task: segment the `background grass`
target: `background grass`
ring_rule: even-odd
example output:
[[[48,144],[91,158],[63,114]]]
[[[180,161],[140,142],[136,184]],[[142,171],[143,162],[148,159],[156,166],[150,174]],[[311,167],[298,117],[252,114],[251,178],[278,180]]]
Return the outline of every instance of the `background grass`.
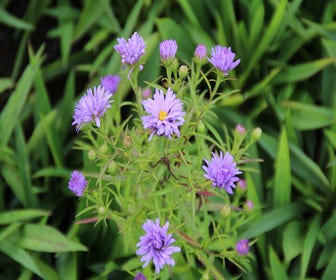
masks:
[[[223,122],[230,126],[240,123],[249,128],[259,126],[264,131],[258,146],[250,151],[252,156],[264,158],[264,162],[252,165],[256,172],[246,178],[248,196],[260,213],[247,227],[244,236],[248,238],[256,237],[258,241],[253,248],[255,259],[251,264],[253,269],[241,277],[247,279],[332,279],[336,272],[336,218],[335,214],[336,160],[336,82],[335,78],[336,36],[336,1],[239,0],[203,0],[157,1],[153,0],[99,1],[15,1],[5,0],[0,2],[0,62],[0,253],[0,277],[4,279],[35,279],[36,275],[45,279],[118,279],[122,270],[131,269],[134,265],[116,254],[116,229],[111,222],[110,227],[74,224],[75,211],[82,207],[66,188],[70,170],[88,164],[82,154],[72,148],[76,135],[71,125],[74,103],[87,87],[97,82],[101,75],[117,73],[120,68],[120,58],[113,49],[117,37],[127,37],[135,31],[139,32],[147,42],[147,64],[158,65],[159,59],[157,44],[164,39],[174,38],[179,45],[178,53],[182,60],[191,57],[196,44],[203,43],[209,48],[215,44],[230,45],[242,62],[233,75],[238,78],[229,86],[240,91],[226,99],[216,109],[218,118],[209,122],[220,131]],[[159,67],[144,68],[140,80],[152,80],[159,75]],[[128,99],[129,86],[126,82],[121,84],[118,98]]]

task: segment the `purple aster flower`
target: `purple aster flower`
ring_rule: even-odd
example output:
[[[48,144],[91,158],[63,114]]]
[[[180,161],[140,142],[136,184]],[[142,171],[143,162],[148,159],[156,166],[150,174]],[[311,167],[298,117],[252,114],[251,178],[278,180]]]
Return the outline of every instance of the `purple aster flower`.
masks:
[[[156,89],[154,94],[153,99],[147,99],[142,102],[146,112],[151,115],[142,117],[144,128],[149,128],[152,132],[149,138],[150,141],[152,137],[155,133],[159,136],[165,135],[166,137],[170,138],[174,132],[179,138],[180,134],[178,127],[184,123],[184,118],[185,112],[182,111],[183,103],[176,96],[171,88],[169,87],[165,96],[162,90]]]
[[[148,220],[142,226],[146,233],[145,235],[140,237],[140,242],[136,246],[140,248],[136,252],[137,255],[142,255],[141,261],[145,261],[143,267],[146,267],[152,259],[154,264],[156,273],[158,274],[165,264],[173,266],[175,265],[175,261],[171,257],[170,255],[175,252],[180,252],[180,248],[175,246],[170,245],[176,241],[172,238],[172,234],[168,234],[167,231],[169,226],[169,222],[166,222],[164,226],[160,228],[160,222],[157,218],[155,224],[153,220]]]
[[[194,55],[197,59],[201,61],[202,60],[206,57],[207,53],[207,49],[205,45],[201,44],[197,45],[197,46],[195,50]]]
[[[145,49],[146,45],[143,38],[136,32],[126,41],[124,38],[117,38],[118,44],[114,47],[116,51],[120,53],[122,60],[122,64],[127,64],[132,66],[136,64],[139,60],[145,53]]]
[[[239,241],[238,241],[236,245],[236,250],[239,256],[240,255],[244,255],[248,254],[250,248],[249,243],[247,239],[243,239]]]
[[[76,196],[80,197],[82,196],[87,185],[87,181],[82,173],[76,170],[74,170],[71,174],[70,181],[69,179],[68,187]]]
[[[170,40],[166,40],[160,43],[160,56],[163,61],[166,61],[174,59],[178,47],[176,41],[171,39]]]
[[[228,71],[232,70],[233,69],[240,63],[240,59],[239,59],[234,62],[235,55],[236,54],[231,51],[231,47],[225,47],[218,45],[211,49],[212,50],[211,54],[211,58],[208,59],[210,63],[211,63],[218,69],[224,73],[224,75],[228,75]]]
[[[203,165],[202,167],[206,173],[204,177],[212,181],[212,186],[217,186],[221,189],[224,188],[229,194],[233,194],[232,188],[236,188],[235,183],[240,179],[236,175],[243,173],[236,168],[236,164],[232,155],[227,151],[224,156],[221,150],[219,155],[212,153],[213,157],[210,161],[205,160],[207,166]]]
[[[117,75],[113,76],[111,75],[107,75],[103,77],[101,77],[101,83],[100,85],[107,91],[112,94],[114,94],[117,90],[120,81],[120,77]]]
[[[134,280],[146,280],[147,279],[140,271],[139,274],[138,272],[134,278]]]
[[[114,100],[110,100],[112,94],[106,91],[101,85],[92,89],[88,89],[87,91],[77,103],[75,108],[72,125],[76,125],[77,132],[87,123],[94,121],[97,127],[100,127],[100,119],[105,113],[107,109],[111,107],[110,104]]]

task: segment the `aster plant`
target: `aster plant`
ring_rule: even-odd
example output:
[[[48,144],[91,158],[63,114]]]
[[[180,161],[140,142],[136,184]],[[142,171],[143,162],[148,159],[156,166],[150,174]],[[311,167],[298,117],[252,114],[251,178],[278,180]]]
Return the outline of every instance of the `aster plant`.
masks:
[[[214,127],[211,121],[217,115],[211,110],[224,99],[236,92],[221,93],[226,81],[224,77],[240,64],[230,47],[214,46],[208,59],[207,48],[204,44],[198,44],[189,62],[179,63],[178,46],[174,39],[164,40],[157,46],[165,75],[153,81],[140,81],[139,72],[142,68],[146,46],[145,39],[136,32],[128,39],[118,38],[114,49],[121,55],[121,63],[128,69],[114,76],[105,74],[100,77],[100,85],[88,90],[75,106],[73,123],[78,131],[91,122],[82,134],[83,139],[76,142],[76,148],[82,150],[89,163],[86,167],[90,183],[77,171],[72,173],[68,186],[74,195],[86,199],[85,205],[78,215],[79,223],[112,223],[117,227],[121,242],[115,255],[121,258],[128,256],[135,265],[127,269],[123,266],[119,267],[135,279],[166,279],[187,270],[181,279],[199,279],[210,274],[212,278],[223,279],[222,272],[218,270],[222,263],[229,262],[246,270],[250,269],[250,243],[243,238],[244,226],[257,207],[254,197],[249,197],[249,169],[245,167],[246,163],[255,161],[248,157],[249,148],[262,136],[259,128],[251,130],[238,123],[229,129],[224,123],[222,127]],[[133,92],[130,100],[122,100],[119,95],[120,89],[118,85],[123,82],[130,83]],[[213,80],[212,65],[217,69],[218,76]],[[199,263],[197,270],[189,269],[189,265]],[[253,207],[246,207],[246,201],[252,203]],[[128,108],[122,115],[119,108]],[[115,102],[111,104],[113,95]]]

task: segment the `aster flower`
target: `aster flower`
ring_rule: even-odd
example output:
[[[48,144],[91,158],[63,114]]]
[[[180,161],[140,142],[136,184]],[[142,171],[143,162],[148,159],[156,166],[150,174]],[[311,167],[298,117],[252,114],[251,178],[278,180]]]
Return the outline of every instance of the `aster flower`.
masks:
[[[212,157],[211,161],[204,160],[208,166],[203,165],[202,167],[205,172],[204,177],[212,181],[212,187],[218,186],[220,189],[224,188],[229,194],[233,194],[232,188],[236,188],[235,183],[240,179],[236,175],[243,173],[237,168],[232,155],[227,151],[224,156],[221,150],[219,155],[212,153],[213,157]]]
[[[160,222],[157,218],[155,222],[151,220],[147,220],[142,226],[146,233],[145,235],[140,237],[140,242],[136,246],[140,248],[136,252],[137,255],[142,255],[141,261],[144,261],[143,267],[146,267],[152,259],[154,264],[156,273],[158,274],[165,264],[173,266],[175,265],[175,261],[171,257],[170,255],[175,252],[180,252],[180,248],[175,246],[170,245],[176,241],[172,238],[172,234],[168,234],[167,231],[169,226],[169,222],[166,222],[164,226],[160,228]]]
[[[146,280],[147,279],[140,271],[139,274],[138,272],[134,278],[134,280]]]
[[[194,54],[195,58],[196,58],[200,61],[201,61],[206,57],[207,53],[207,49],[205,45],[201,44],[198,44],[196,48]]]
[[[247,239],[243,239],[239,241],[238,241],[236,245],[236,250],[239,256],[240,255],[244,255],[248,254],[250,248],[249,243]]]
[[[100,127],[100,119],[105,113],[107,109],[111,107],[110,104],[114,100],[110,100],[112,94],[106,91],[101,85],[92,89],[88,89],[87,91],[77,103],[75,108],[72,125],[76,125],[77,132],[87,123],[94,121],[97,127]]]
[[[174,132],[179,138],[180,134],[178,127],[184,123],[184,118],[185,112],[182,111],[183,103],[176,96],[171,88],[169,87],[165,96],[162,90],[156,89],[153,99],[147,99],[142,102],[146,112],[151,115],[142,117],[144,128],[149,128],[152,132],[149,138],[150,141],[152,137],[155,133],[159,136],[163,135],[170,138]]]
[[[82,173],[76,170],[74,170],[71,174],[70,181],[69,179],[68,187],[76,196],[80,197],[82,196],[87,185],[87,181]]]
[[[111,76],[113,75],[107,75],[103,77],[101,77],[101,81],[100,85],[107,91],[112,94],[114,94],[117,90],[120,81],[120,77],[117,75]]]
[[[120,53],[122,60],[122,64],[126,64],[132,66],[136,64],[139,60],[145,53],[145,49],[146,45],[143,38],[136,32],[126,41],[124,38],[117,38],[118,44],[114,47],[116,51]],[[140,69],[141,71],[141,67],[140,65]]]
[[[212,50],[211,54],[211,58],[208,59],[210,63],[211,63],[219,70],[225,74],[223,75],[228,75],[228,71],[232,70],[233,69],[240,63],[240,59],[233,61],[235,57],[235,53],[231,52],[231,47],[225,47],[218,45],[211,49]]]
[[[160,56],[162,61],[168,61],[174,59],[178,47],[176,41],[171,39],[170,40],[166,40],[160,43]]]

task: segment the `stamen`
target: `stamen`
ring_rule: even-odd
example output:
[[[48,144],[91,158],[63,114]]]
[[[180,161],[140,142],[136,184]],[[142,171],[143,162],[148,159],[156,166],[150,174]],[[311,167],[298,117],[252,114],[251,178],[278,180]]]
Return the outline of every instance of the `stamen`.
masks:
[[[162,121],[167,117],[167,112],[160,110],[159,115],[159,120]]]

